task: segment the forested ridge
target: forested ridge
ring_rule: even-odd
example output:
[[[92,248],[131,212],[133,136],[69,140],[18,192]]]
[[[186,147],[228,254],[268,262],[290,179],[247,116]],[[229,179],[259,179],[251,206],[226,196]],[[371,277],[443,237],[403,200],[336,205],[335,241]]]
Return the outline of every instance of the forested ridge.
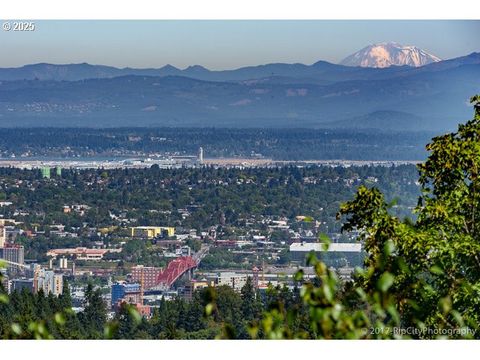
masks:
[[[337,159],[360,160],[422,160],[427,156],[423,146],[434,133],[423,131],[398,131],[367,129],[350,130],[346,129],[305,129],[301,128],[283,129],[259,128],[255,129],[201,128],[182,128],[166,127],[164,128],[124,128],[102,129],[76,128],[4,128],[0,129],[0,156],[6,158],[13,156],[24,158],[44,156],[66,158],[101,156],[147,156],[152,154],[171,155],[177,154],[188,155],[197,155],[199,147],[203,147],[207,158],[261,156],[277,160],[314,160]]]

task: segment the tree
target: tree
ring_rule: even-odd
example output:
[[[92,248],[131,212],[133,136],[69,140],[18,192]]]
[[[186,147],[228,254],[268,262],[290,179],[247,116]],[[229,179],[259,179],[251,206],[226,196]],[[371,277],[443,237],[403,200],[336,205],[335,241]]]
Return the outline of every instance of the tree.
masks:
[[[89,283],[86,288],[85,295],[84,310],[81,314],[80,319],[82,325],[89,337],[96,338],[103,336],[104,327],[107,319],[107,312],[106,305],[102,298],[101,293],[99,289],[93,289],[93,285]]]
[[[142,321],[142,318],[133,305],[125,303],[122,303],[113,321],[113,325],[111,324],[108,326],[113,327],[113,332],[112,337],[116,339],[135,339],[138,331],[139,326]]]
[[[192,300],[189,304],[188,309],[185,316],[185,330],[193,332],[201,330],[207,327],[204,318],[204,311],[206,304],[199,291],[196,291],[193,296]]]
[[[71,309],[72,307],[72,299],[70,291],[70,287],[68,281],[65,279],[63,282],[62,293],[58,298],[59,300],[61,309]]]
[[[389,291],[404,326],[428,326],[447,330],[478,329],[480,302],[476,289],[480,288],[480,237],[476,230],[480,201],[479,193],[480,189],[479,175],[480,165],[480,112],[479,95],[470,99],[475,109],[474,119],[459,127],[457,132],[433,138],[427,149],[431,153],[427,161],[419,166],[422,191],[416,211],[418,218],[417,222],[401,221],[389,214],[388,207],[378,190],[363,187],[358,190],[355,200],[344,205],[341,212],[350,216],[345,226],[345,230],[360,229],[368,255],[366,271],[358,280],[365,290],[373,293],[375,284],[383,280],[391,284]]]
[[[309,330],[305,331],[292,330],[292,317],[273,309],[267,313],[260,326],[267,338],[289,338],[302,337],[325,338],[387,338],[410,337],[407,333],[389,331],[388,329],[405,329],[412,326],[418,329],[417,337],[430,338],[446,334],[451,337],[473,337],[479,327],[480,298],[478,294],[480,287],[480,236],[477,230],[480,205],[480,95],[471,99],[475,112],[474,119],[459,127],[457,132],[434,138],[427,148],[430,153],[428,160],[419,166],[422,191],[416,211],[419,219],[415,222],[407,219],[401,220],[390,214],[390,206],[379,189],[360,186],[353,200],[342,205],[339,215],[345,217],[344,231],[357,230],[367,253],[364,269],[357,272],[352,282],[341,289],[335,274],[311,254],[308,261],[314,267],[317,277],[317,282],[306,281],[302,287],[301,294],[304,303],[308,308]],[[302,272],[296,276],[302,280]]]
[[[247,277],[247,280],[244,286],[242,287],[241,292],[242,306],[241,304],[243,319],[246,321],[251,321],[258,318],[261,312],[261,304],[259,301],[259,297],[253,285],[254,285],[251,277]]]

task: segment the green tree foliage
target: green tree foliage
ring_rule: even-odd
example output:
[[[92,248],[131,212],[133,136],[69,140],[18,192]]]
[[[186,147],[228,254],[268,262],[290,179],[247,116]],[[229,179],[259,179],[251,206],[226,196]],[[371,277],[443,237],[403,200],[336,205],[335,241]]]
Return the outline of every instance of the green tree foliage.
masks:
[[[24,288],[21,292],[15,291],[9,295],[6,294],[5,289],[1,288],[0,293],[0,338],[7,339],[27,339],[31,338],[40,339],[76,339],[82,337],[82,330],[71,308],[71,303],[68,303],[68,298],[58,299],[52,295],[45,296],[43,291],[34,294]]]
[[[364,269],[358,270],[353,281],[343,287],[333,272],[311,255],[309,262],[315,269],[318,280],[305,282],[301,291],[303,302],[308,308],[309,331],[292,331],[290,316],[282,314],[277,308],[267,313],[262,321],[262,329],[268,338],[388,338],[411,337],[422,338],[453,337],[478,337],[479,319],[480,262],[478,258],[480,251],[480,239],[477,231],[479,210],[480,130],[480,97],[476,96],[471,99],[475,109],[474,119],[459,127],[457,132],[434,138],[427,148],[430,153],[428,160],[419,166],[422,191],[416,211],[419,218],[416,222],[401,220],[392,215],[383,195],[378,189],[360,186],[354,199],[342,205],[339,215],[347,217],[342,229],[359,231],[359,240],[363,242],[367,253]],[[410,329],[418,329],[414,334]]]
[[[146,321],[136,310],[134,306],[126,303],[122,303],[113,321],[106,326],[104,334],[106,338],[123,339],[133,339],[137,338],[144,339],[148,339],[149,336],[147,332],[143,331],[142,322]]]
[[[90,282],[86,289],[85,294],[84,311],[80,315],[80,322],[88,337],[95,338],[99,338],[103,336],[105,324],[106,324],[107,314],[106,305],[102,298],[101,293],[99,289],[94,289],[92,284]]]
[[[246,282],[241,291],[241,307],[243,318],[247,321],[252,321],[258,318],[261,313],[262,305],[259,298],[259,294],[256,290],[254,286],[252,278],[248,277]]]

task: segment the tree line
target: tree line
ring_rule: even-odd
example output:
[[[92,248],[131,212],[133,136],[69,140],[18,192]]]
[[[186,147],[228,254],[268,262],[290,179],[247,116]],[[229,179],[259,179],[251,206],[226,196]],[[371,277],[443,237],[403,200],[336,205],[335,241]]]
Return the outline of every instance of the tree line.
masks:
[[[285,129],[263,128],[259,129],[215,128],[124,128],[102,129],[74,128],[43,128],[9,129],[0,129],[0,153],[5,157],[16,155],[63,157],[82,156],[108,156],[159,153],[196,155],[200,146],[204,148],[207,157],[248,157],[260,155],[277,160],[341,159],[358,160],[422,160],[427,154],[421,145],[431,137],[433,133],[423,132],[407,132],[370,130],[310,129]]]

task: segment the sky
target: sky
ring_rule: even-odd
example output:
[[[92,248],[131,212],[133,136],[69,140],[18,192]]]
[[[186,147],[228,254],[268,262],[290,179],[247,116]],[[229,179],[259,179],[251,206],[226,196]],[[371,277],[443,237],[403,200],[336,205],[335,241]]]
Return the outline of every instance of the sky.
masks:
[[[314,20],[287,21],[281,20],[254,21],[160,20],[156,21],[138,20],[119,21],[115,20],[95,21],[79,20],[35,21],[35,31],[30,32],[0,31],[0,67],[13,67],[42,62],[60,64],[85,62],[119,67],[156,68],[169,64],[181,68],[198,64],[213,70],[232,69],[244,66],[278,62],[311,64],[319,60],[337,63],[347,56],[370,44],[391,41],[406,45],[415,45],[443,59],[461,56],[480,50],[480,21],[442,21],[438,20],[418,21],[409,20],[371,21],[360,20],[356,21]]]

